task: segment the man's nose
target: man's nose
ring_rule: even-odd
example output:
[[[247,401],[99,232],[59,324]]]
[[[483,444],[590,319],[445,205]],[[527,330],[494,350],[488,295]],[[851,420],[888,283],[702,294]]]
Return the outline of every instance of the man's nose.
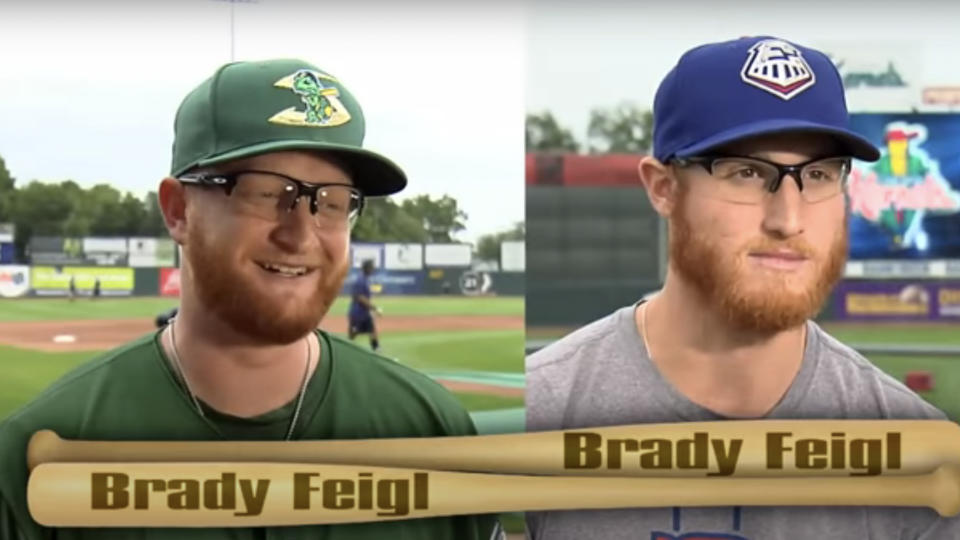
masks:
[[[288,251],[298,251],[303,249],[305,245],[316,241],[316,233],[315,217],[310,211],[310,201],[308,197],[300,197],[292,209],[280,211],[278,223],[271,236],[274,241]]]
[[[791,173],[783,178],[779,187],[776,192],[769,194],[765,202],[763,228],[772,235],[785,238],[801,234],[804,230],[803,215],[806,204],[796,179]]]

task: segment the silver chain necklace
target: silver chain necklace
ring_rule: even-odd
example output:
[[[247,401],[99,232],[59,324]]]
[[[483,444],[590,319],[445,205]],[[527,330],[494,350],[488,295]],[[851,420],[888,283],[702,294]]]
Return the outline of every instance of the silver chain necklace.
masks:
[[[649,306],[649,302],[644,302],[640,308],[642,310],[641,317],[641,337],[648,356],[652,360],[653,356],[649,344],[647,336],[647,307]],[[804,324],[801,331],[801,351],[805,354],[806,339],[807,331],[807,325]]]
[[[652,352],[650,348],[647,336],[647,308],[650,302],[644,302],[641,307],[642,312],[641,315],[641,335],[643,343],[647,353],[648,358],[652,359]]]
[[[200,416],[206,420],[206,416],[198,399],[192,389],[187,379],[186,374],[182,367],[180,360],[175,337],[175,319],[171,319],[169,323],[170,331],[170,338],[173,361],[183,383]],[[290,440],[292,436],[300,414],[307,387],[310,362],[312,349],[308,335],[306,340],[307,352],[304,371],[299,391],[295,408],[291,418],[290,424],[284,440]]]

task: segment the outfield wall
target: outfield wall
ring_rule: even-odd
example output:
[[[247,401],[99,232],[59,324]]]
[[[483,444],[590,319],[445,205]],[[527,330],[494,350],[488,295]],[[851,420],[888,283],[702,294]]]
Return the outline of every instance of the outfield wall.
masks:
[[[844,280],[833,290],[830,304],[821,317],[832,320],[865,321],[899,321],[903,322],[918,321],[960,322],[960,281],[952,280]]]
[[[28,296],[61,297],[71,295],[71,282],[77,296],[91,296],[99,283],[100,296],[160,296],[179,297],[180,279],[176,253],[171,240],[167,238],[118,237],[114,238],[37,237],[31,239],[31,263],[27,265],[0,264],[0,298]],[[474,261],[472,245],[459,243],[434,244],[352,243],[350,251],[350,270],[343,289],[343,294],[348,294],[364,262],[371,261],[375,269],[370,281],[374,294],[399,295],[498,295],[519,296],[525,293],[524,272],[525,268],[524,245],[521,240],[501,244],[500,261]]]
[[[180,270],[176,268],[142,268],[120,267],[0,265],[0,298],[31,297],[66,297],[72,277],[78,296],[91,296],[97,279],[100,283],[101,296],[159,296],[178,297],[180,293]],[[452,267],[418,270],[375,270],[370,280],[372,293],[388,295],[452,295],[479,296],[483,295],[520,296],[524,295],[524,274],[519,272],[478,272],[467,268]],[[360,274],[360,269],[351,269],[343,287],[343,294],[349,294],[350,288]]]

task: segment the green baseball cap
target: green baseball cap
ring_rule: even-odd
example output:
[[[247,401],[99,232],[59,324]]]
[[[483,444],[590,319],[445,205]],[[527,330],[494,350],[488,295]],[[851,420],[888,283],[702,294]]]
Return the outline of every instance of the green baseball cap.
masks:
[[[313,150],[333,153],[352,169],[354,184],[367,196],[395,194],[406,186],[407,180],[403,171],[389,159],[362,147],[365,131],[365,119],[360,106],[351,93],[333,76],[304,61],[294,58],[251,62],[237,62],[224,65],[189,94],[181,104],[176,115],[171,174],[176,177],[190,170],[271,152],[287,150]]]

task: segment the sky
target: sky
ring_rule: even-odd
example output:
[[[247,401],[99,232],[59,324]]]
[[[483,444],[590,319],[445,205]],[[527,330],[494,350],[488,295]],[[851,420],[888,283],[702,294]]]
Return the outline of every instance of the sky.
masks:
[[[632,2],[609,0],[578,2],[562,0],[550,2],[538,1],[527,8],[526,109],[531,112],[551,111],[560,124],[572,130],[577,140],[584,141],[592,107],[611,107],[626,100],[650,109],[658,84],[685,51],[698,45],[750,35],[772,35],[817,48],[842,50],[862,64],[874,61],[880,65],[866,66],[872,72],[886,68],[888,59],[895,59],[897,69],[918,86],[960,86],[957,55],[960,50],[960,2],[940,0],[893,1],[887,0],[807,0],[803,2],[681,0]],[[869,104],[871,97],[860,91],[847,94],[851,110]]]
[[[456,238],[474,242],[479,236],[510,228],[523,217],[523,9],[508,2],[453,4],[434,2],[311,2],[296,0],[259,0],[233,4],[212,0],[169,0],[150,2],[110,0],[3,0],[0,4],[0,154],[17,182],[74,180],[85,187],[104,182],[141,196],[154,189],[169,169],[174,115],[182,97],[231,58],[231,6],[233,10],[234,57],[239,61],[284,57],[302,58],[339,78],[361,103],[367,122],[366,146],[391,158],[406,170],[409,186],[399,197],[452,195],[468,215],[467,230]]]
[[[458,239],[474,242],[480,235],[502,230],[523,219],[523,120],[525,112],[549,110],[581,140],[585,137],[590,108],[630,100],[649,107],[658,82],[684,51],[700,43],[745,35],[774,34],[808,45],[842,43],[869,57],[897,57],[900,69],[923,85],[960,85],[960,73],[955,72],[960,3],[934,0],[908,2],[811,0],[801,4],[742,0],[722,4],[705,0],[629,2],[623,0],[557,1],[418,2],[265,0],[232,4],[214,0],[119,1],[2,0],[0,6],[0,155],[19,182],[75,180],[86,187],[104,181],[143,196],[168,172],[174,113],[183,96],[231,57],[231,6],[234,12],[235,58],[302,57],[336,76],[359,98],[368,121],[366,145],[394,159],[409,173],[410,185],[400,198],[422,194],[455,196],[468,215],[467,229]]]

